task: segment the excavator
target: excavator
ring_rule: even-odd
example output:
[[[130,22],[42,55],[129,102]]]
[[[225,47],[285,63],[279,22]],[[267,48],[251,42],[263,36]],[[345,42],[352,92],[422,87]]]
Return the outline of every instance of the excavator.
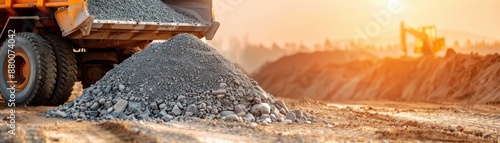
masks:
[[[436,52],[440,51],[441,50],[445,47],[445,39],[442,37],[436,37],[436,28],[434,25],[428,26],[422,26],[414,28],[406,25],[404,22],[401,22],[400,27],[400,34],[402,50],[404,51],[405,57],[408,56],[407,40],[406,36],[408,32],[410,34],[412,35],[416,38],[415,43],[414,53],[418,54],[422,54],[424,56],[434,56]]]
[[[24,105],[37,106],[42,105],[57,106],[65,103],[70,96],[74,83],[80,80],[85,88],[99,80],[108,71],[135,53],[147,47],[155,40],[166,40],[179,34],[186,33],[209,40],[213,38],[220,24],[214,18],[212,0],[157,0],[179,13],[188,14],[200,22],[195,24],[177,22],[149,21],[131,21],[116,19],[97,19],[97,14],[93,16],[89,10],[89,0],[0,0],[0,39],[3,43],[0,49],[0,91],[5,102],[10,106],[20,106]],[[137,7],[147,8],[154,5],[138,5]],[[161,12],[157,17],[169,15]],[[118,7],[122,1],[114,1]]]

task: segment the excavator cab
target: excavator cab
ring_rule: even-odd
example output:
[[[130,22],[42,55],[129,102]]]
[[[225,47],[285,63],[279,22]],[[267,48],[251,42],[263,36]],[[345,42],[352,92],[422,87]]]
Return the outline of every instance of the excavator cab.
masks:
[[[422,54],[425,56],[434,56],[436,52],[440,51],[441,50],[445,47],[445,39],[442,37],[437,37],[436,31],[436,27],[434,25],[428,26],[422,26],[415,28],[410,27],[406,26],[404,22],[401,22],[401,43],[406,56],[408,55],[407,51],[406,38],[406,33],[408,33],[412,34],[415,38],[415,42],[414,53],[418,54]]]

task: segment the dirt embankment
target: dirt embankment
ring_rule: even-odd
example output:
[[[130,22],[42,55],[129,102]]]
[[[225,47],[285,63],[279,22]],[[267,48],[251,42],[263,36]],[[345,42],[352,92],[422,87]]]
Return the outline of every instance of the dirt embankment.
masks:
[[[299,65],[285,64],[291,60],[300,61],[299,56],[295,59],[289,57],[287,61],[279,60],[264,67],[259,72],[254,74],[254,79],[267,91],[274,95],[295,98],[307,97],[317,99],[335,101],[368,100],[422,101],[431,102],[457,102],[487,104],[500,104],[500,57],[498,54],[485,56],[456,54],[445,58],[434,58],[430,57],[414,59],[385,59],[377,61],[357,61],[346,63],[339,63],[318,61],[307,64],[314,66],[304,67]]]

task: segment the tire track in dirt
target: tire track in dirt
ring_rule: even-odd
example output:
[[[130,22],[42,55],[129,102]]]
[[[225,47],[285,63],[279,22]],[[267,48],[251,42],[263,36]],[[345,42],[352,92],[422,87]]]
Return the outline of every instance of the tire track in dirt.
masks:
[[[132,128],[129,126],[123,123],[115,122],[105,122],[98,125],[98,126],[105,130],[109,131],[111,133],[119,139],[124,142],[133,142],[150,143],[154,143],[158,142],[156,138],[150,135],[145,134],[136,128]]]
[[[393,141],[397,142],[418,141],[456,142],[490,142],[495,141],[498,137],[498,132],[487,132],[483,130],[478,130],[467,127],[461,132],[455,132],[448,130],[448,124],[429,122],[421,119],[403,118],[396,116],[398,114],[441,114],[446,113],[452,116],[459,116],[463,114],[450,109],[458,109],[453,106],[434,104],[421,104],[401,103],[395,102],[385,105],[384,102],[354,104],[356,103],[340,104],[331,104],[325,105],[317,104],[318,101],[314,101],[302,100],[304,101],[293,102],[289,104],[291,108],[299,107],[308,113],[320,117],[326,121],[320,121],[323,125],[331,128],[330,132],[325,132],[323,136],[330,136],[324,140],[335,140],[341,138],[339,135],[352,141],[359,142],[364,142],[370,139]],[[474,116],[480,120],[485,120],[484,124],[492,127],[496,125],[493,121],[493,118],[485,118]],[[432,115],[427,117],[434,120],[441,119]],[[475,112],[474,110],[468,109],[459,109],[468,112]],[[490,137],[484,138],[483,134],[488,133]],[[491,114],[491,112],[479,112],[482,114]],[[306,106],[311,104],[315,106]],[[298,131],[294,134],[300,134]],[[445,107],[442,109],[439,107]]]

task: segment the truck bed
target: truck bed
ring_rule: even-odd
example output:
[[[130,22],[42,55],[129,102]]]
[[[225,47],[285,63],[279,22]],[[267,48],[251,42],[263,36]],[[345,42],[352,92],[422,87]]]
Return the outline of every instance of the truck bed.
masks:
[[[147,0],[143,1],[127,0],[24,0],[0,0],[0,28],[4,28],[8,18],[15,16],[33,16],[34,14],[42,12],[46,16],[51,16],[57,21],[57,25],[62,36],[72,40],[82,47],[95,47],[104,48],[114,46],[112,47],[134,46],[131,42],[142,43],[146,41],[159,40],[166,40],[180,33],[190,33],[200,38],[204,37],[211,39],[220,24],[213,20],[212,13],[212,0]]]

